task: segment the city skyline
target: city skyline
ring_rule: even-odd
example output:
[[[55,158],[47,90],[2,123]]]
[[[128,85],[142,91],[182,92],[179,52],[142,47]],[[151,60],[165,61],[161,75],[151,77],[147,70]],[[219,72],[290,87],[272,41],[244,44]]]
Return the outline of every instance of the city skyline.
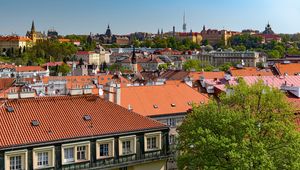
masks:
[[[0,27],[0,34],[4,35],[14,33],[21,35],[25,35],[26,31],[30,29],[31,21],[34,20],[36,29],[40,31],[46,31],[52,28],[56,29],[61,35],[74,34],[104,33],[108,24],[110,25],[113,34],[127,34],[133,32],[149,32],[156,33],[158,29],[163,29],[164,32],[171,31],[174,25],[177,31],[182,31],[183,19],[184,11],[186,17],[187,31],[192,30],[196,32],[200,32],[205,24],[206,28],[217,29],[226,29],[236,31],[240,31],[243,29],[254,29],[262,31],[269,21],[275,33],[295,33],[300,32],[300,23],[295,22],[295,18],[300,18],[300,3],[296,0],[264,0],[262,1],[256,0],[241,2],[237,0],[231,0],[224,2],[215,2],[191,0],[186,1],[172,0],[166,0],[162,2],[157,0],[140,1],[136,0],[122,1],[118,0],[102,1],[90,0],[88,4],[84,1],[78,0],[66,0],[62,2],[58,0],[41,2],[36,0],[20,1],[13,0],[1,2],[0,13],[2,17],[2,27]]]

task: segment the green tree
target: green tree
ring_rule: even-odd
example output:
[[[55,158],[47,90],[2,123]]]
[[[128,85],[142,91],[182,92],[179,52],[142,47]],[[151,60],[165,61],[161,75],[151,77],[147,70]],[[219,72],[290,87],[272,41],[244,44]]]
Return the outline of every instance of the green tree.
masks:
[[[168,64],[164,63],[166,64],[161,64],[158,66],[158,70],[162,71],[163,70],[167,70],[168,68]]]
[[[261,81],[251,86],[247,85],[244,80],[240,79],[237,86],[231,87],[230,93],[221,95],[219,100],[213,99],[207,104],[194,106],[192,111],[187,116],[185,120],[179,128],[178,149],[179,149],[178,164],[179,169],[188,169],[192,170],[197,169],[239,169],[243,170],[266,169],[300,169],[300,134],[296,127],[294,120],[294,110],[291,105],[287,102],[283,93],[277,89],[271,88],[267,86]]]
[[[61,64],[63,65],[58,66],[58,71],[57,69],[58,73],[62,73],[63,77],[64,76],[71,72],[71,68],[65,63]]]
[[[282,57],[279,51],[277,50],[271,50],[267,52],[268,56],[271,58],[281,58]]]

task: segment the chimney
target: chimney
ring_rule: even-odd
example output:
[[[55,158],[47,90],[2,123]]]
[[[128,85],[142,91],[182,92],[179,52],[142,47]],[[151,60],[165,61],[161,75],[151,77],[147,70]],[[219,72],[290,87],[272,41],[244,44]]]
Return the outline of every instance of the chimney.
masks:
[[[115,103],[119,105],[121,105],[121,91],[120,84],[116,84],[115,93]]]

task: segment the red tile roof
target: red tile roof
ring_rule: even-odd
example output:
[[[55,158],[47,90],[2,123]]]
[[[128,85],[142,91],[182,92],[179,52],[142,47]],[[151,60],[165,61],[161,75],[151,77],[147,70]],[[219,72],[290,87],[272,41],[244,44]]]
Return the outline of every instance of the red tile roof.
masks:
[[[61,97],[45,97],[33,99],[8,100],[0,109],[0,148],[4,148],[12,146],[23,146],[29,144],[41,143],[66,139],[73,139],[77,138],[101,136],[102,135],[123,133],[150,129],[165,128],[165,126],[158,122],[141,116],[124,108],[95,96],[65,96]],[[31,120],[38,120],[40,124],[39,126],[31,126]],[[92,120],[86,122],[83,118],[84,115],[90,115]],[[12,106],[15,110],[12,112],[8,112],[5,106]]]
[[[0,90],[4,90],[8,88],[12,85],[15,80],[14,78],[0,78]]]
[[[27,41],[25,42],[30,41],[31,41],[31,39],[27,37],[15,36],[0,36],[0,41]]]
[[[217,72],[191,72],[190,71],[189,76],[193,78],[193,80],[199,80],[201,76],[202,77],[206,79],[213,79],[218,78],[216,79],[224,78],[225,74],[224,72],[219,71]]]
[[[131,107],[133,111],[138,113],[144,116],[156,116],[168,114],[183,113],[187,112],[191,107],[190,102],[197,104],[201,102],[208,102],[208,96],[200,93],[188,86],[184,83],[180,83],[179,81],[169,81],[168,84],[163,85],[151,86],[144,86],[122,87],[121,90],[121,105],[126,108]],[[173,107],[170,105],[174,104],[177,106]],[[155,105],[159,106],[156,108],[153,106]]]
[[[232,67],[228,70],[232,73],[230,74],[235,77],[240,76],[273,76],[273,74],[271,70],[265,69],[259,69],[255,67],[251,67],[237,68]]]
[[[274,66],[277,71],[279,75],[283,75],[286,74],[291,75],[300,74],[300,63],[292,63],[286,64],[276,63]]]
[[[16,71],[19,72],[25,72],[40,71],[45,71],[45,69],[43,67],[39,66],[23,66],[19,67],[16,67]]]
[[[75,54],[78,55],[84,55],[95,54],[95,52],[93,51],[79,51]]]

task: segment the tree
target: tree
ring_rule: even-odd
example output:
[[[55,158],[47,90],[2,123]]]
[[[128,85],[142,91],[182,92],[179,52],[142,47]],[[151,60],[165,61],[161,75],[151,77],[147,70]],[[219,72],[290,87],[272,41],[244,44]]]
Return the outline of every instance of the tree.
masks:
[[[164,63],[166,64],[161,64],[158,66],[158,70],[163,71],[163,70],[167,70],[168,68],[168,64]]]
[[[200,60],[191,59],[191,60],[186,61],[183,65],[184,70],[189,71],[193,71],[191,70],[198,71],[203,71],[201,70],[208,71],[213,71],[214,67],[211,65],[205,62],[201,62]]]
[[[61,64],[63,65],[58,66],[58,73],[62,73],[63,76],[64,74],[64,76],[71,72],[71,68],[65,63]]]
[[[267,52],[267,53],[270,58],[281,58],[282,57],[279,52],[278,50],[271,50]]]
[[[213,99],[207,104],[194,106],[192,111],[187,116],[185,120],[179,128],[178,150],[179,148],[178,165],[179,169],[250,169],[300,169],[300,134],[297,130],[294,120],[293,107],[287,102],[283,93],[277,89],[271,88],[265,85],[261,81],[251,86],[247,85],[243,79],[238,79],[239,84],[231,88],[230,93],[221,95],[219,100]]]

